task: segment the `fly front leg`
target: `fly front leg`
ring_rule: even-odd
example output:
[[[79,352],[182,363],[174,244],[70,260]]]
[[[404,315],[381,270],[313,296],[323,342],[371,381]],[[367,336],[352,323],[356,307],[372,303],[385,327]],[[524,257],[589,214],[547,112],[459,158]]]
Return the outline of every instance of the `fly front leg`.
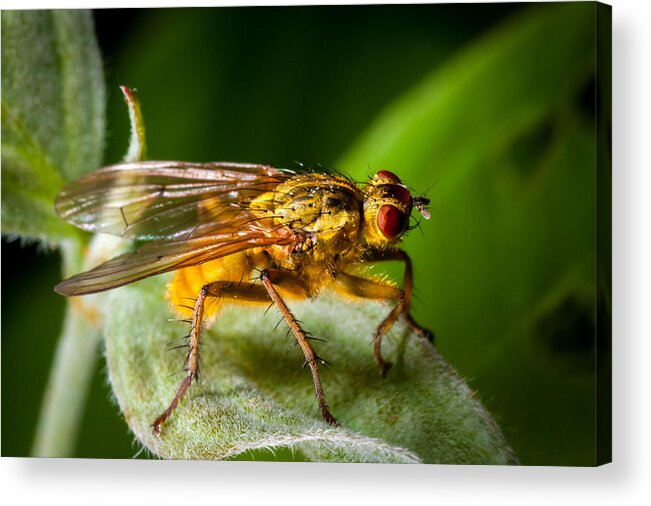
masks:
[[[407,254],[400,250],[391,250],[380,252],[376,252],[366,261],[371,262],[394,260],[405,261],[405,271],[403,285],[403,290],[389,283],[348,274],[344,272],[337,273],[335,278],[336,282],[335,288],[342,294],[360,298],[378,300],[397,300],[397,304],[380,324],[374,334],[373,343],[374,359],[379,368],[382,378],[386,376],[392,364],[384,360],[381,353],[381,345],[383,336],[389,331],[399,317],[403,314],[409,326],[416,334],[427,339],[431,342],[433,338],[432,332],[419,325],[413,318],[409,312],[410,308],[413,282],[411,262]]]
[[[286,271],[271,269],[261,271],[260,278],[268,294],[289,326],[304,354],[306,363],[310,368],[312,374],[315,391],[321,413],[326,423],[336,426],[340,425],[331,413],[327,404],[318,371],[318,362],[325,363],[318,357],[307,336],[277,290],[275,286],[280,286],[285,290],[303,296],[308,295],[293,275]]]
[[[162,425],[170,416],[177,406],[193,380],[198,380],[200,343],[205,302],[208,297],[219,298],[226,300],[232,300],[263,303],[271,301],[263,286],[251,283],[240,283],[228,281],[218,281],[204,286],[198,295],[195,304],[191,324],[191,330],[189,334],[188,351],[185,367],[186,374],[169,406],[152,424],[153,435],[160,435]]]
[[[383,282],[352,275],[342,272],[338,272],[335,277],[336,283],[334,287],[337,291],[344,295],[356,297],[364,299],[383,300],[397,300],[398,303],[384,320],[379,325],[374,335],[373,342],[374,359],[380,370],[381,377],[385,377],[392,364],[384,360],[381,354],[381,344],[383,335],[388,331],[400,315],[404,310],[404,291],[390,284]]]
[[[411,260],[407,253],[398,249],[393,250],[377,251],[365,261],[369,262],[390,261],[401,261],[405,263],[405,268],[403,280],[403,307],[400,314],[403,314],[406,321],[411,328],[415,333],[431,342],[434,342],[434,333],[418,324],[410,313],[413,287],[413,272]],[[399,315],[399,313],[386,330],[391,327]]]

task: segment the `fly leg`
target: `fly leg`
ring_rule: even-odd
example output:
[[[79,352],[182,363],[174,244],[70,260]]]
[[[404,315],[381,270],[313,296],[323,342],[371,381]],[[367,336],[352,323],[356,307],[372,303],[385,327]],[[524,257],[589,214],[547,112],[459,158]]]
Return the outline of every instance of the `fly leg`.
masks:
[[[413,283],[411,262],[407,254],[400,250],[389,250],[391,251],[378,252],[366,261],[373,262],[391,260],[405,261],[405,271],[403,285],[403,290],[391,284],[348,274],[340,271],[335,277],[336,283],[335,287],[340,293],[355,297],[378,300],[395,300],[399,302],[380,324],[374,334],[373,345],[374,359],[379,368],[382,378],[386,376],[392,364],[384,360],[381,353],[381,346],[382,338],[391,328],[399,317],[403,315],[409,325],[416,334],[427,339],[431,342],[433,338],[432,332],[422,327],[414,320],[409,311],[410,307]]]
[[[368,261],[370,262],[387,261],[396,260],[405,262],[405,268],[403,280],[403,289],[404,295],[403,308],[400,314],[403,314],[406,321],[411,328],[415,333],[431,342],[434,342],[434,333],[418,324],[410,313],[413,285],[413,272],[411,260],[407,253],[398,249],[393,250],[387,250],[375,253]],[[398,314],[386,330],[389,330],[399,315]]]
[[[277,284],[288,290],[301,294],[305,297],[307,295],[296,279],[290,274],[285,271],[270,269],[261,271],[260,278],[269,296],[278,309],[289,326],[304,354],[306,363],[310,368],[312,374],[315,391],[321,413],[327,424],[338,426],[339,424],[330,411],[327,404],[318,371],[318,362],[325,363],[317,355],[314,349],[308,340],[307,336],[290,310],[283,299],[279,294],[274,285]]]
[[[228,281],[218,281],[204,286],[197,297],[194,308],[191,324],[191,330],[189,335],[188,352],[185,367],[186,374],[169,406],[152,424],[153,435],[160,435],[162,425],[170,416],[177,406],[193,380],[198,380],[200,343],[205,301],[209,297],[242,301],[266,303],[270,301],[267,291],[261,286],[253,283],[240,283]]]
[[[335,277],[336,284],[335,289],[345,295],[366,299],[383,300],[397,300],[398,304],[394,307],[387,317],[380,323],[374,335],[373,344],[374,359],[380,370],[381,377],[385,377],[392,364],[383,359],[381,353],[381,342],[383,337],[404,310],[405,292],[399,288],[387,283],[382,282],[348,274],[344,272],[338,272]]]

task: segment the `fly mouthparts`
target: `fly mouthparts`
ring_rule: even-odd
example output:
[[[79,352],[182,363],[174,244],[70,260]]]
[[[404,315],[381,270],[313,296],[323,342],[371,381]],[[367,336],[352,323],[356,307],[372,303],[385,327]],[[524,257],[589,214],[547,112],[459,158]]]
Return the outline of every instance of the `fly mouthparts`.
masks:
[[[429,220],[431,216],[427,208],[431,200],[423,196],[413,197],[412,201],[414,206],[417,209],[424,219]]]

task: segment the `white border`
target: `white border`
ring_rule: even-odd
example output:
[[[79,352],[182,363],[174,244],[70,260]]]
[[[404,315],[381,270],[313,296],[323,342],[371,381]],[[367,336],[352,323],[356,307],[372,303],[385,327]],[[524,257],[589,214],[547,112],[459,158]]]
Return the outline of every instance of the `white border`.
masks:
[[[0,460],[0,492],[5,504],[117,505],[141,502],[178,505],[199,503],[242,504],[258,503],[271,504],[337,505],[350,503],[437,504],[509,505],[590,504],[651,504],[651,408],[651,323],[651,235],[651,137],[648,125],[651,108],[651,34],[648,0],[613,0],[614,147],[613,196],[614,453],[615,463],[601,468],[512,468],[451,466],[340,465],[275,463],[156,462],[115,460],[5,459]],[[134,7],[133,2],[2,0],[1,8],[41,8]],[[181,5],[178,1],[139,1],[136,5],[145,7]],[[248,2],[258,5],[288,5],[306,2]],[[218,2],[194,1],[189,5],[214,5]],[[226,2],[219,5],[240,5],[244,2]]]

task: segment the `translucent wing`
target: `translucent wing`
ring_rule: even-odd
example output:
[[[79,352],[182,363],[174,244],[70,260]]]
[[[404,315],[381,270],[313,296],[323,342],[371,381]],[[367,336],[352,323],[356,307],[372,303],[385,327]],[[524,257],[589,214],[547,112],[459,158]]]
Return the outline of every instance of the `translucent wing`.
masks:
[[[55,287],[55,291],[66,296],[86,295],[118,287],[154,275],[202,263],[255,247],[262,247],[278,244],[291,244],[293,240],[292,235],[281,229],[272,235],[267,231],[255,229],[255,225],[248,230],[189,239],[155,241],[144,244],[137,251],[123,254],[104,263],[91,270],[74,276],[62,282]]]
[[[290,177],[291,173],[263,165],[217,162],[201,164],[175,161],[145,161],[109,166],[90,173],[67,185],[57,197],[55,205],[57,213],[65,220],[87,231],[107,233],[131,239],[147,240],[201,237],[223,229],[232,230],[232,222],[246,222],[248,204],[260,194],[273,189],[280,183]]]

